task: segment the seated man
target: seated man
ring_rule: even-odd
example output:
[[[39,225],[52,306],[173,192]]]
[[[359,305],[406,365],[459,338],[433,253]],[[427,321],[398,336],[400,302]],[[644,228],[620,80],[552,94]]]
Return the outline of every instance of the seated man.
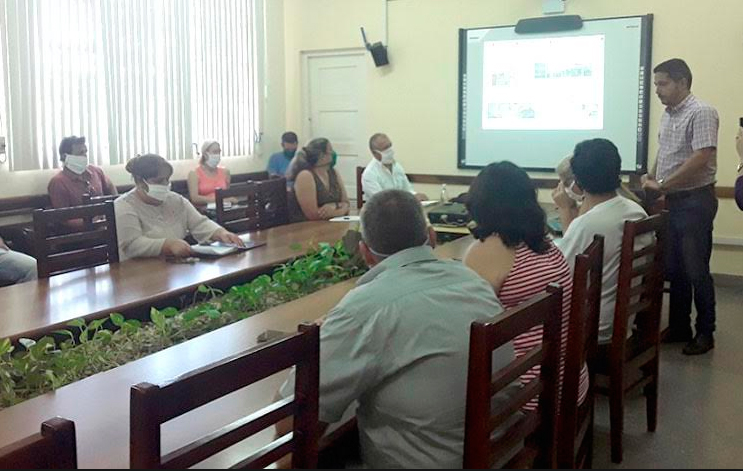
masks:
[[[365,197],[368,200],[380,191],[393,189],[406,191],[414,194],[419,201],[423,201],[428,199],[426,195],[422,194],[417,194],[409,181],[404,169],[395,159],[395,154],[390,140],[385,134],[377,133],[370,138],[369,145],[373,158],[364,170],[362,178],[362,186]]]
[[[65,164],[63,170],[53,177],[48,186],[48,191],[53,209],[58,209],[84,205],[83,195],[87,194],[91,196],[118,195],[116,187],[104,173],[102,169],[88,164],[88,151],[85,137],[70,136],[63,139],[59,147],[60,160]],[[83,220],[67,222],[66,226],[71,229],[82,229]]]
[[[323,425],[338,422],[352,403],[358,402],[357,414],[363,465],[373,468],[457,468],[462,466],[470,326],[475,321],[490,321],[503,310],[490,285],[459,262],[438,260],[431,246],[436,236],[428,227],[422,207],[412,194],[398,190],[388,190],[377,194],[368,201],[361,214],[362,238],[360,250],[371,269],[327,316],[321,328],[320,351],[320,420]],[[494,353],[494,369],[500,369],[513,359],[513,348],[508,346]],[[294,393],[292,376],[282,389],[282,396],[287,397]],[[279,424],[279,434],[287,431],[286,424]]]
[[[604,139],[594,139],[577,144],[571,163],[571,169],[575,176],[575,182],[573,192],[582,197],[583,201],[579,216],[575,201],[566,192],[561,183],[552,195],[557,204],[564,233],[564,237],[558,244],[572,270],[574,271],[576,256],[584,252],[592,242],[595,235],[601,235],[605,237],[604,256],[603,282],[599,334],[599,343],[610,343],[612,338],[618,279],[625,222],[631,220],[639,220],[648,216],[641,206],[619,194],[621,158],[617,148],[612,142]]]
[[[36,279],[37,275],[37,264],[35,259],[27,255],[10,250],[1,237],[0,240],[0,286],[5,286],[30,281]]]
[[[295,132],[287,132],[282,135],[281,144],[282,152],[275,153],[270,158],[267,171],[271,177],[285,177],[290,164],[296,153],[298,148],[298,138]]]

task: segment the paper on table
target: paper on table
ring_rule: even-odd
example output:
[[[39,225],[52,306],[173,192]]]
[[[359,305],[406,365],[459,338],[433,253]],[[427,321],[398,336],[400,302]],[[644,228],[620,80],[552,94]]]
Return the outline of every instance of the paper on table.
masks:
[[[352,216],[346,216],[338,217],[331,219],[330,218],[330,222],[359,222],[360,220],[360,216],[354,215],[350,215]]]

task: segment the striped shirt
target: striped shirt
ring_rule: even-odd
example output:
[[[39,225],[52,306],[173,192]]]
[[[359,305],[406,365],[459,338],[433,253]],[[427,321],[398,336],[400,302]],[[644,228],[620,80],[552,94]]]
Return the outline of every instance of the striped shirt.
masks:
[[[711,106],[699,100],[691,94],[676,107],[667,107],[662,119],[659,134],[659,149],[657,157],[657,179],[667,179],[673,174],[698,151],[707,148],[716,148],[718,143],[719,118],[716,110]],[[684,186],[674,190],[679,191],[689,190],[703,187],[716,183],[717,163],[716,157],[709,162],[705,169],[687,181]]]
[[[501,302],[506,309],[515,308],[544,292],[550,283],[558,283],[563,289],[563,306],[560,374],[560,385],[564,374],[564,360],[566,356],[573,285],[573,280],[570,268],[560,250],[551,243],[547,253],[541,254],[535,253],[524,244],[517,249],[513,267],[510,272],[498,295]],[[542,343],[543,330],[540,326],[515,339],[514,346],[517,358],[525,355]],[[587,394],[589,384],[587,367],[584,366],[581,376],[580,389],[580,404],[584,401]],[[522,377],[522,383],[527,384],[539,376],[540,368],[536,367]],[[528,410],[535,410],[538,405],[538,401],[533,401],[524,408]]]

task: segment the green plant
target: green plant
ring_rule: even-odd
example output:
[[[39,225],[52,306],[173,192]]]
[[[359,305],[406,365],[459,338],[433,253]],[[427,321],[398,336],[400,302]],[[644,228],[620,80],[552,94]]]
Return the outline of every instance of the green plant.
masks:
[[[325,287],[362,275],[366,268],[356,250],[359,234],[349,233],[344,239],[333,245],[322,243],[305,255],[276,269],[272,276],[262,275],[246,284],[233,287],[225,292],[201,285],[195,295],[205,299],[183,311],[174,308],[150,309],[150,322],[143,323],[113,312],[108,318],[86,322],[81,319],[70,322],[67,329],[54,332],[57,338],[45,337],[36,341],[29,339],[20,340],[21,350],[6,339],[0,341],[0,410],[95,374],[109,370],[220,328],[289,301],[300,298]]]

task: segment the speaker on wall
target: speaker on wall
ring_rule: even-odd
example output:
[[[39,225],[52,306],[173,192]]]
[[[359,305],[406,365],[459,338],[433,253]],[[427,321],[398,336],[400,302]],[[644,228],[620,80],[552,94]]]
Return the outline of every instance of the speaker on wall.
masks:
[[[515,27],[516,34],[529,34],[564,31],[577,30],[582,29],[583,25],[583,19],[578,15],[563,15],[559,16],[534,18],[520,20]]]
[[[377,42],[371,45],[367,40],[364,28],[361,26],[361,31],[362,35],[366,48],[370,51],[376,67],[380,67],[384,66],[389,65],[389,61],[387,49],[381,42]]]

